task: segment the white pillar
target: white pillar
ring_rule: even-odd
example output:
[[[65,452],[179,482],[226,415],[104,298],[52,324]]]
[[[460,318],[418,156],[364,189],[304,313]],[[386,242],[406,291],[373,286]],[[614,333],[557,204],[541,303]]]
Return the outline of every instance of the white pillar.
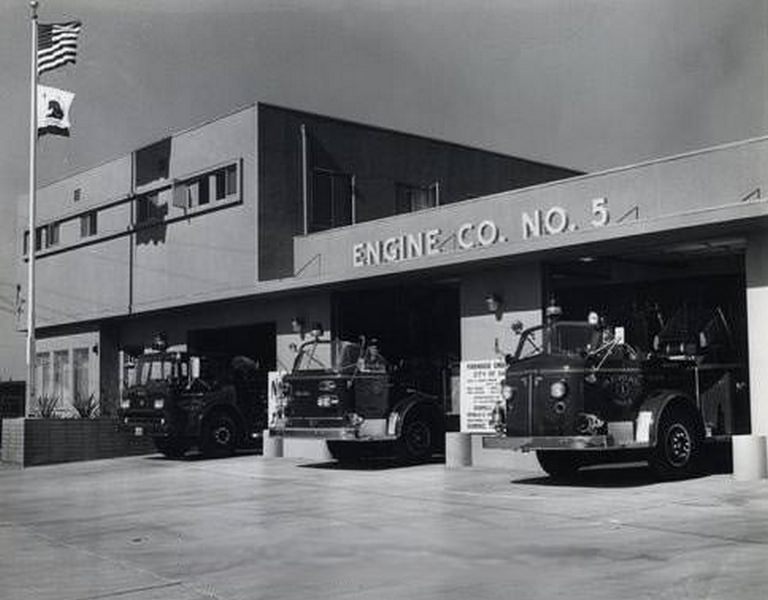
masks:
[[[768,337],[768,233],[758,232],[748,238],[746,257],[746,294],[748,333],[750,411],[751,427],[751,435],[733,436],[733,468],[734,478],[741,480],[761,479],[766,477],[766,435],[768,431],[768,345],[766,341]]]
[[[471,439],[470,434],[457,432],[446,432],[445,437],[445,448],[446,468],[456,468],[472,466]]]
[[[761,232],[751,236],[748,240],[746,259],[746,290],[748,334],[751,434],[768,435],[768,429],[768,232]]]

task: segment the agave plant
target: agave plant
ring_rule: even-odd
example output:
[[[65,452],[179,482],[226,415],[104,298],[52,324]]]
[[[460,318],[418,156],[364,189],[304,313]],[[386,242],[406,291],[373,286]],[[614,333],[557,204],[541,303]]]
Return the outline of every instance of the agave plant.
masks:
[[[59,402],[59,398],[55,396],[44,395],[42,396],[38,396],[36,401],[37,407],[37,412],[40,417],[46,419],[55,418],[57,409]]]
[[[99,403],[94,394],[92,393],[88,396],[79,394],[75,394],[72,405],[80,418],[85,419],[91,419],[96,417],[99,412]]]

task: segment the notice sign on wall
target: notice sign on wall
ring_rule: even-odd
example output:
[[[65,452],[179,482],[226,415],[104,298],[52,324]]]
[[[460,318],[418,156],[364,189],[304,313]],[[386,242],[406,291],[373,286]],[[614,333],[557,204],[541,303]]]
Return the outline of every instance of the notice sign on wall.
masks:
[[[504,376],[506,364],[502,361],[492,359],[485,361],[462,361],[460,369],[460,401],[461,405],[460,428],[462,432],[471,433],[493,433],[490,423],[491,415],[493,408],[500,399],[500,383]]]
[[[286,372],[284,371],[268,371],[268,427],[273,426],[277,417],[282,415],[285,402],[285,397],[283,393],[282,379]]]

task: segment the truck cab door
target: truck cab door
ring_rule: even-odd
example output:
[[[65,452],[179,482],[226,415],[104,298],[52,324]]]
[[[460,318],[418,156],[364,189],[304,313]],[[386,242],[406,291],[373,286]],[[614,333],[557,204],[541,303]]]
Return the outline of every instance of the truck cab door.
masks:
[[[375,418],[384,418],[388,413],[390,390],[391,384],[389,375],[385,373],[358,373],[355,377],[354,389],[355,405],[355,412],[368,419]]]

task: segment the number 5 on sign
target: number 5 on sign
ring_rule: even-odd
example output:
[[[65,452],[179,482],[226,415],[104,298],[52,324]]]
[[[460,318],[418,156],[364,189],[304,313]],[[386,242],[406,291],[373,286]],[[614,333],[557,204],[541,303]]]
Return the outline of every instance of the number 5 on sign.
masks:
[[[592,200],[592,213],[594,217],[590,224],[594,227],[601,227],[607,225],[609,218],[609,214],[607,206],[607,199],[603,197],[604,198],[596,198]]]

